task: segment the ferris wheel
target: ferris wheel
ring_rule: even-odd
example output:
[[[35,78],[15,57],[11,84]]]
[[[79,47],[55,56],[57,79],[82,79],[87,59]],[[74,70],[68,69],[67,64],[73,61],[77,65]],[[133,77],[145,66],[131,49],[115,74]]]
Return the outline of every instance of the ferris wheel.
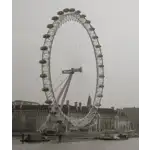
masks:
[[[104,80],[104,70],[103,57],[101,49],[101,46],[98,40],[98,36],[96,35],[95,28],[91,25],[91,21],[86,19],[86,15],[82,14],[79,10],[75,10],[74,8],[69,9],[67,8],[62,11],[58,11],[57,16],[52,17],[53,23],[47,25],[48,31],[47,33],[43,35],[44,41],[44,45],[40,48],[42,52],[42,59],[38,62],[41,64],[42,72],[40,76],[42,78],[43,82],[43,86],[42,91],[44,91],[46,96],[46,103],[50,104],[53,103],[55,107],[53,108],[55,109],[67,120],[74,126],[79,127],[83,127],[90,123],[93,119],[97,112],[97,110],[101,105],[101,100],[103,96]],[[56,35],[57,31],[61,26],[63,24],[70,21],[74,21],[77,22],[83,26],[83,27],[87,32],[91,41],[93,47],[93,51],[95,55],[96,69],[96,74],[97,72],[96,79],[96,83],[94,99],[93,104],[90,110],[86,116],[80,119],[76,119],[68,116],[63,113],[62,108],[63,105],[68,91],[71,80],[74,74],[77,73],[82,72],[82,68],[72,68],[67,70],[63,70],[61,74],[68,74],[67,78],[64,82],[63,81],[64,85],[57,97],[56,97],[52,83],[51,74],[51,55],[53,42]],[[61,105],[59,105],[59,104],[61,100]]]

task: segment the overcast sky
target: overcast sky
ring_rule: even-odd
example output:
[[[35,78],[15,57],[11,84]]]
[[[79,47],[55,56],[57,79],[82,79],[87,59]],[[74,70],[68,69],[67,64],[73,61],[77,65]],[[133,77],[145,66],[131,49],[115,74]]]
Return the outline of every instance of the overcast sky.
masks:
[[[13,66],[12,79],[13,86],[12,89],[12,100],[28,100],[43,103],[46,99],[44,94],[41,90],[42,86],[42,82],[39,76],[42,71],[38,62],[41,58],[41,53],[40,48],[43,44],[43,40],[42,35],[47,32],[47,24],[52,23],[51,17],[56,15],[57,11],[62,10],[65,8],[74,8],[80,10],[85,14],[95,28],[101,44],[104,57],[105,73],[105,81],[104,96],[102,100],[102,107],[109,107],[114,106],[116,107],[139,106],[139,70],[138,65],[139,57],[138,48],[139,50],[138,31],[138,0],[13,0],[13,21],[12,25],[13,33],[13,55],[12,68]],[[82,101],[82,103],[86,103],[89,95],[94,96],[96,80],[96,74],[94,54],[90,40],[86,32],[82,26],[76,23],[67,23],[59,29],[54,41],[52,52],[52,78],[54,82],[61,72],[62,69],[68,69],[72,67],[83,67],[83,73],[78,73],[74,75],[72,81],[67,97],[71,102]],[[54,85],[55,87],[65,76],[60,76]]]

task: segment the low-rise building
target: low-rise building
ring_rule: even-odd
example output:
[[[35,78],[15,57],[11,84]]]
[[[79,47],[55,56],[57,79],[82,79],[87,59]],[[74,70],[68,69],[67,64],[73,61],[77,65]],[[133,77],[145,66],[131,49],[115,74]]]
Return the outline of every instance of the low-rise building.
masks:
[[[13,119],[12,123],[13,129],[14,132],[29,131],[31,132],[32,131],[34,132],[38,130],[42,124],[46,121],[46,118],[49,112],[48,109],[48,105],[24,105],[20,108],[19,104],[18,106],[17,104],[14,110],[13,108]],[[102,130],[100,131],[109,130],[117,130],[125,125],[127,125],[128,120],[127,116],[123,113],[119,116],[117,110],[110,108],[101,108],[97,110],[100,117],[100,121],[99,125],[93,127],[93,130]],[[69,103],[65,105],[64,105],[62,109],[63,112],[67,115],[74,118],[83,118],[89,111],[90,107],[86,106],[82,106],[82,103],[80,103],[79,107],[77,103],[76,102],[74,106],[69,105]],[[68,129],[72,126],[66,121],[65,122],[67,125]]]

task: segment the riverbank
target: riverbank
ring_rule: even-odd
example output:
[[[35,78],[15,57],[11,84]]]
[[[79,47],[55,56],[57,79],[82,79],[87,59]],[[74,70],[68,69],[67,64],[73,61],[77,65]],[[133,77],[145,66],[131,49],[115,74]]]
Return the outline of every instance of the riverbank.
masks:
[[[83,132],[67,132],[69,133],[65,133],[62,138],[62,142],[68,143],[69,142],[73,142],[86,141],[101,140],[118,140],[116,141],[128,140],[128,138],[124,138],[118,139],[120,138],[114,138],[110,136],[109,139],[102,138],[100,132],[88,132],[90,133],[86,132],[85,133]],[[58,139],[58,136],[56,135],[50,135],[45,138],[50,141],[49,142],[53,143],[57,143]],[[22,140],[21,133],[16,132],[16,133],[11,134],[13,135],[13,138],[15,138],[19,140],[20,142],[21,138]],[[37,133],[37,136],[39,136],[39,133],[35,132],[26,132],[25,134],[24,132],[25,138],[29,133],[30,135],[35,137]],[[47,143],[48,141],[44,141],[46,142],[41,142],[43,143]]]
[[[18,139],[14,139],[13,137],[12,146],[12,150],[43,150],[41,149],[48,150],[83,150],[94,150],[98,149],[105,150],[138,150],[139,148],[139,139],[135,138],[134,139],[132,138],[128,140],[120,141],[111,141],[93,140],[74,140],[66,142],[64,140],[61,144],[57,144],[57,142],[55,141],[50,141],[52,142],[29,144],[28,143],[22,144]]]
[[[66,133],[63,135],[63,139],[65,139],[65,141],[76,140],[92,140],[98,138],[100,135],[101,134],[97,132],[85,133],[80,132],[82,133],[76,132],[68,132],[70,133]],[[22,133],[17,132],[13,132],[12,135],[12,137],[19,139],[21,139],[21,135]],[[25,137],[26,136],[29,134],[30,135],[37,135],[35,134],[40,135],[36,132],[27,132],[23,133]],[[56,140],[57,138],[57,136],[55,135],[51,135],[47,136],[48,138],[48,139],[52,140]]]

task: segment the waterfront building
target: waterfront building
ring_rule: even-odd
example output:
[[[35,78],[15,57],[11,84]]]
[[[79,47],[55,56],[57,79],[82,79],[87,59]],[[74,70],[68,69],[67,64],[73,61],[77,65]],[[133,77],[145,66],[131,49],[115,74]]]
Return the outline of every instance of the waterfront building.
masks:
[[[128,118],[131,122],[131,129],[135,129],[138,134],[139,132],[139,108],[133,107],[126,107],[128,108],[123,108],[122,110],[128,117]]]
[[[19,132],[24,131],[33,132],[37,131],[40,127],[45,121],[48,114],[48,105],[23,105],[21,109],[20,108],[19,106],[16,106],[15,110],[13,112],[13,118],[12,122],[13,132]],[[99,120],[100,118],[99,125],[97,122],[97,126],[93,127],[92,130],[98,130],[102,131],[107,130],[113,130],[117,129],[122,126],[127,124],[127,119],[125,115],[117,117],[119,118],[118,120],[116,119],[117,111],[111,108],[101,108],[97,110],[100,117]],[[77,108],[76,102],[74,106],[69,105],[64,105],[63,108],[63,112],[67,115],[71,116],[75,118],[81,118],[85,116],[88,112],[88,107],[86,106],[82,106],[82,102]],[[67,129],[68,131],[71,126],[66,120],[63,120],[65,123],[67,127]],[[53,122],[55,119],[56,118],[52,118]],[[119,123],[120,120],[120,125]],[[117,121],[117,126],[116,124]]]

